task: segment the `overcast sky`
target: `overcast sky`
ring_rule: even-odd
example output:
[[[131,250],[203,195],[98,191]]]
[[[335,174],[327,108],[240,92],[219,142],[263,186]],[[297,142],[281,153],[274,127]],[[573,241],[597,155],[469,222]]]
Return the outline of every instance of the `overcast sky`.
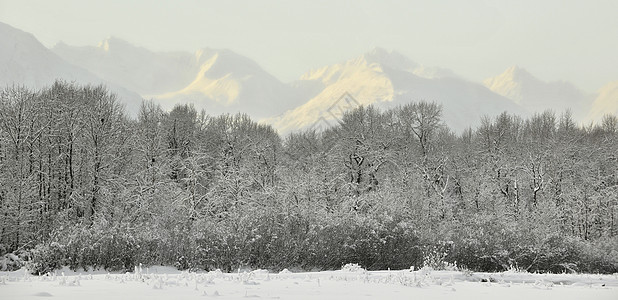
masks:
[[[227,48],[252,58],[284,82],[294,80],[310,69],[347,60],[378,46],[403,53],[414,61],[429,66],[445,67],[470,80],[477,81],[499,74],[512,65],[519,65],[545,81],[566,80],[589,92],[595,91],[608,82],[618,80],[618,0],[539,0],[499,1],[463,0],[441,1],[323,1],[319,0],[305,1],[211,1],[189,0],[164,1],[142,0],[0,0],[0,21],[33,34],[49,48],[61,40],[70,45],[96,45],[104,38],[114,36],[156,51],[182,50],[192,52],[202,47]]]

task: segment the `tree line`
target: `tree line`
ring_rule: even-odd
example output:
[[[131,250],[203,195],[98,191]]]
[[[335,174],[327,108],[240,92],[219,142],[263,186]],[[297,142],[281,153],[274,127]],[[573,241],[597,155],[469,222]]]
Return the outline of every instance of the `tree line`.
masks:
[[[62,266],[131,270],[138,263],[174,265],[181,269],[235,269],[241,267],[267,268],[336,269],[347,263],[358,263],[369,269],[457,266],[478,271],[522,270],[560,272],[618,272],[618,117],[608,114],[599,124],[577,125],[568,111],[558,114],[548,111],[524,118],[506,113],[481,119],[481,125],[456,134],[443,123],[441,105],[422,101],[383,111],[373,107],[359,107],[344,114],[338,125],[320,132],[305,130],[282,137],[270,126],[257,123],[244,114],[211,116],[188,105],[177,105],[168,113],[152,102],[144,101],[136,120],[128,117],[116,96],[102,86],[83,86],[59,81],[40,92],[23,87],[6,87],[0,94],[0,254],[13,253],[27,263],[33,273],[43,273]]]

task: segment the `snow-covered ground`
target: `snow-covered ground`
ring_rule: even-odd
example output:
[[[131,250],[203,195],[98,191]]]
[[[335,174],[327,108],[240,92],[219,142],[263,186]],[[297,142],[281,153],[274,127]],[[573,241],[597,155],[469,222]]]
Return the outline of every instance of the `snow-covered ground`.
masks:
[[[273,299],[482,299],[618,299],[618,275],[564,274],[536,274],[512,272],[498,273],[475,273],[455,271],[367,271],[351,268],[335,271],[292,273],[286,270],[277,274],[262,270],[232,273],[210,272],[182,272],[167,267],[154,267],[123,274],[110,274],[104,271],[85,272],[79,273],[66,269],[44,276],[33,276],[23,270],[12,272],[0,272],[0,299],[37,299],[48,297],[60,299],[85,299],[89,300],[108,299],[202,299],[206,298],[229,299],[254,298]]]

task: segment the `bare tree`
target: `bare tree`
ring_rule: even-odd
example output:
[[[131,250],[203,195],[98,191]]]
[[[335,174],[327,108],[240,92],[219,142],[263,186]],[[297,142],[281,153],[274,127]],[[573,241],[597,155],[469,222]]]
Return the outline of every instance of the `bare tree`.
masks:
[[[398,109],[399,122],[405,135],[412,134],[418,142],[421,149],[422,156],[427,156],[430,150],[431,145],[437,134],[440,128],[444,126],[441,119],[442,115],[442,107],[434,102],[428,102],[422,101],[405,105]]]

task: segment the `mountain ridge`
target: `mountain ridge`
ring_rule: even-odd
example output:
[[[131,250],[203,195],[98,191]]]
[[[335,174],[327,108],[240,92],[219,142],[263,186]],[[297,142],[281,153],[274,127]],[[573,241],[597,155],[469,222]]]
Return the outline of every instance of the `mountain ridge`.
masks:
[[[384,109],[414,101],[427,100],[443,104],[445,122],[458,131],[475,125],[482,115],[495,115],[505,110],[524,115],[549,109],[559,112],[569,106],[580,123],[596,118],[606,110],[612,111],[618,100],[612,84],[608,83],[595,94],[585,94],[571,83],[563,81],[546,82],[538,79],[522,67],[514,66],[495,76],[478,83],[464,79],[448,69],[424,66],[395,51],[378,47],[345,61],[309,70],[295,81],[284,83],[266,71],[255,61],[227,49],[201,48],[193,52],[155,52],[113,36],[105,38],[96,46],[71,46],[59,41],[52,49],[45,48],[33,35],[0,23],[0,33],[6,37],[0,44],[0,64],[8,71],[0,75],[0,84],[21,83],[39,88],[50,84],[57,78],[84,83],[101,83],[109,85],[111,90],[119,94],[134,112],[143,98],[152,99],[168,109],[179,103],[191,103],[210,114],[245,112],[254,118],[272,125],[283,133],[310,126],[322,116],[331,104],[345,93],[350,93],[360,105],[373,105]]]
[[[227,49],[216,49],[205,47],[192,52],[154,52],[144,48],[138,47],[118,38],[108,38],[99,43],[98,47],[73,47],[62,44],[54,48],[55,52],[67,60],[92,70],[100,77],[126,85],[131,89],[138,91],[143,97],[157,101],[167,110],[179,103],[193,103],[197,109],[205,109],[212,114],[245,111],[255,118],[263,118],[269,116],[270,111],[281,113],[297,104],[298,98],[294,93],[293,89],[262,69],[255,61]]]
[[[482,114],[499,114],[504,108],[516,113],[525,113],[525,111],[502,96],[495,94],[479,84],[472,83],[455,76],[426,76],[418,71],[421,66],[393,51],[389,52],[379,48],[344,62],[319,68],[303,75],[302,80],[321,83],[325,88],[304,104],[280,116],[265,121],[286,134],[295,129],[314,126],[316,120],[331,121],[341,116],[325,113],[344,93],[349,93],[359,105],[372,105],[385,109],[411,102],[421,100],[436,101],[444,106],[444,118],[447,124],[458,131],[477,125]],[[466,111],[465,117],[460,113]],[[469,108],[474,107],[475,112]]]
[[[583,119],[591,107],[591,102],[595,95],[587,95],[569,82],[563,81],[559,81],[545,82],[535,77],[525,69],[518,66],[513,66],[508,68],[501,74],[487,79],[483,81],[484,85],[491,90],[514,101],[516,103],[527,108],[531,111],[539,112],[547,110],[554,110],[558,107],[568,107],[574,112],[574,116],[579,119]]]
[[[0,34],[3,38],[0,42],[0,70],[6,70],[0,73],[0,86],[7,86],[15,84],[19,84],[38,89],[49,86],[59,79],[84,84],[105,84],[110,91],[118,95],[130,114],[136,114],[141,96],[119,85],[111,83],[96,76],[86,69],[76,66],[65,61],[42,44],[31,34],[4,23],[0,22]]]

